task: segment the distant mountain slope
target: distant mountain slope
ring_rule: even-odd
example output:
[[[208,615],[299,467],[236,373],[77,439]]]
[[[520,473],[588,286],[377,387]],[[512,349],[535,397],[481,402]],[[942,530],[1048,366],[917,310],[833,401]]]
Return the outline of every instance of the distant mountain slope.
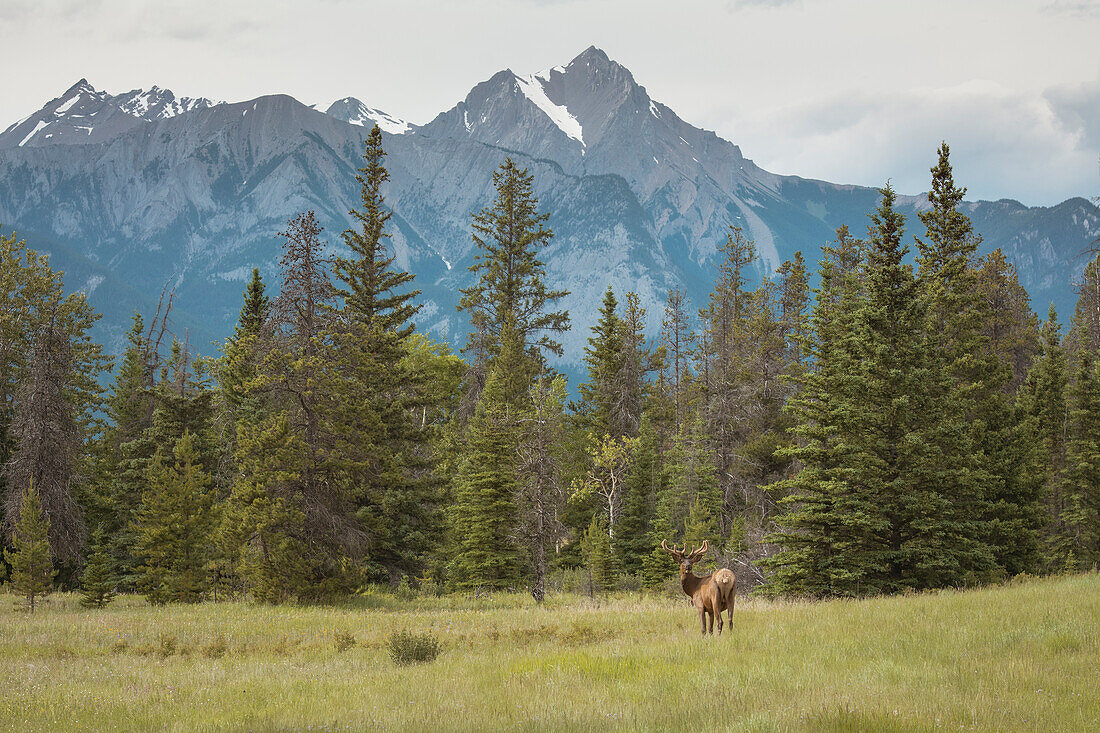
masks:
[[[82,81],[0,135],[0,224],[20,231],[69,273],[69,287],[86,287],[104,315],[103,336],[117,348],[134,309],[152,310],[166,281],[177,289],[176,331],[188,330],[199,349],[231,332],[246,278],[255,265],[272,278],[280,254],[277,234],[294,213],[314,208],[334,248],[358,198],[355,179],[366,125],[380,123],[392,179],[385,195],[394,212],[390,228],[398,264],[417,274],[416,286],[424,291],[420,325],[458,342],[466,326],[455,310],[459,288],[471,283],[470,214],[492,201],[491,172],[509,155],[534,172],[539,199],[557,236],[546,256],[550,278],[573,292],[566,300],[575,328],[566,340],[566,367],[576,367],[605,287],[638,290],[655,332],[668,288],[683,287],[696,305],[702,305],[711,286],[714,254],[731,224],[744,226],[759,245],[764,275],[800,249],[811,263],[840,223],[861,233],[878,196],[874,189],[771,174],[744,157],[736,145],[686,123],[637,84],[628,70],[591,47],[567,65],[526,77],[504,70],[474,87],[464,100],[424,126],[413,126],[348,96],[321,113],[281,94],[233,104],[176,98],[165,89],[111,96]],[[1052,208],[1031,208],[1009,201],[967,203],[986,250],[1000,246],[1016,264],[1040,311],[1053,299],[1064,314],[1073,307],[1072,280],[1086,263],[1079,254],[1100,231],[1100,216],[1088,200],[1072,199]],[[910,214],[924,206],[923,197],[903,197],[902,205]]]

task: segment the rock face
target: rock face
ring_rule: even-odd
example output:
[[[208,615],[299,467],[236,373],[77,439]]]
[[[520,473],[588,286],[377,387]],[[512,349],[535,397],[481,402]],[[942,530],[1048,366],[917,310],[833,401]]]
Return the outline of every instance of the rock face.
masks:
[[[575,326],[566,339],[565,369],[575,370],[604,289],[637,290],[656,333],[667,289],[680,286],[699,307],[711,288],[714,254],[732,224],[744,227],[761,252],[760,277],[801,249],[812,266],[823,244],[843,222],[860,233],[877,198],[876,190],[771,174],[757,166],[735,145],[685,122],[638,85],[629,71],[591,47],[567,65],[526,77],[504,70],[474,87],[465,99],[424,126],[413,126],[350,97],[332,103],[325,114],[279,94],[234,104],[180,98],[158,88],[114,96],[95,90],[84,79],[30,117],[0,133],[0,223],[16,230],[66,271],[69,288],[85,288],[104,315],[101,337],[117,348],[134,310],[150,312],[166,285],[176,290],[173,329],[205,353],[233,329],[246,279],[255,265],[272,279],[280,254],[277,234],[294,213],[314,209],[334,250],[359,196],[355,179],[366,125],[380,124],[391,177],[385,196],[394,213],[390,228],[398,265],[415,273],[423,294],[420,326],[460,344],[466,324],[454,309],[475,255],[469,233],[470,214],[492,202],[491,172],[509,155],[534,173],[537,195],[556,235],[544,257],[552,283],[573,291],[564,304]],[[1066,317],[1073,307],[1072,281],[1086,263],[1079,255],[1100,232],[1100,215],[1086,199],[1071,199],[1053,208],[1029,208],[1013,201],[967,203],[968,212],[984,237],[983,250],[1001,247],[1015,263],[1040,312],[1052,299]],[[912,215],[925,204],[922,197],[902,197],[901,206]],[[910,216],[909,231],[920,232],[919,221]]]

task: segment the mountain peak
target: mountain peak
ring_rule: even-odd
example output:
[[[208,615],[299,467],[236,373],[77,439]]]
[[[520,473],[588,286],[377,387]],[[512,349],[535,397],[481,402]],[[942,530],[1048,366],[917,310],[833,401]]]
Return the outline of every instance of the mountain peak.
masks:
[[[63,93],[63,97],[67,98],[72,95],[84,92],[91,93],[95,93],[96,91],[94,87],[90,84],[86,78],[82,78]]]
[[[368,107],[358,99],[349,96],[335,101],[325,110],[326,114],[351,124],[369,128],[377,124],[382,131],[392,134],[404,134],[412,128],[411,124],[383,111]]]
[[[591,45],[575,57],[571,63],[584,62],[592,62],[613,63],[608,55],[601,49],[593,45]]]

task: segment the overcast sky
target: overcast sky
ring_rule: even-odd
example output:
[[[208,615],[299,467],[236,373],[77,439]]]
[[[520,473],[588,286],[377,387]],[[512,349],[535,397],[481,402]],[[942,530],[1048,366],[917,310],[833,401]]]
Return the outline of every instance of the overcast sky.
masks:
[[[575,0],[368,1],[364,0],[0,0],[0,29],[4,60],[0,65],[0,129],[34,111],[82,77],[112,93],[157,84],[181,95],[238,101],[281,91],[311,105],[350,95],[409,121],[422,124],[462,99],[473,85],[503,68],[529,73],[568,61],[591,44],[632,70],[636,80],[690,123],[717,131],[767,170],[846,183],[881,185],[888,177],[905,194],[925,190],[939,140],[951,143],[957,183],[968,186],[971,198],[1015,198],[1029,204],[1052,204],[1072,196],[1100,196],[1100,0]]]

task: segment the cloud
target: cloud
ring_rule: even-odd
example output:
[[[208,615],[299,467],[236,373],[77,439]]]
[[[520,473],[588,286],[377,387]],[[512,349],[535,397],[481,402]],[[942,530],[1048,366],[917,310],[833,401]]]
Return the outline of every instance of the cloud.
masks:
[[[1100,132],[1100,82],[1073,88],[1060,88],[1035,93],[1018,91],[987,81],[976,80],[949,87],[916,89],[888,94],[849,94],[798,105],[741,122],[738,141],[767,170],[866,185],[880,185],[889,177],[900,192],[917,193],[927,189],[936,148],[942,139],[951,145],[957,181],[969,188],[970,198],[1015,198],[1031,204],[1053,204],[1073,196],[1092,196],[1100,187],[1096,164]]]
[[[1046,4],[1043,8],[1043,12],[1050,15],[1065,15],[1083,18],[1100,17],[1100,0],[1058,0]]]

